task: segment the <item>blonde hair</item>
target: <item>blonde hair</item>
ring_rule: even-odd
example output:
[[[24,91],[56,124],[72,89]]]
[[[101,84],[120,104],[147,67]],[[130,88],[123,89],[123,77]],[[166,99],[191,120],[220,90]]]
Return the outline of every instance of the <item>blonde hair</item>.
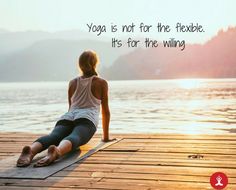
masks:
[[[97,70],[96,72],[96,67],[98,63],[98,58],[97,54],[94,51],[88,50],[86,51],[85,51],[80,55],[79,60],[79,66],[81,70],[84,75],[98,75]]]

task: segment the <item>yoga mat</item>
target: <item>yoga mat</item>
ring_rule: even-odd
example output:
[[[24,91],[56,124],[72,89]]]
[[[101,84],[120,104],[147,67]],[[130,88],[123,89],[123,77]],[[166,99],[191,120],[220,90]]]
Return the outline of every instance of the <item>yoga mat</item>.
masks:
[[[113,141],[107,142],[98,142],[96,146],[91,146],[89,143],[85,145],[81,146],[79,150],[68,154],[62,157],[50,165],[45,167],[39,167],[37,168],[33,167],[34,162],[35,163],[41,158],[46,155],[47,152],[45,151],[37,155],[33,160],[33,161],[30,166],[24,168],[16,167],[16,162],[19,156],[20,155],[12,156],[11,157],[1,160],[0,161],[0,178],[22,179],[45,179],[50,176],[67,167],[95,153],[100,150],[120,141],[122,139],[118,139]]]

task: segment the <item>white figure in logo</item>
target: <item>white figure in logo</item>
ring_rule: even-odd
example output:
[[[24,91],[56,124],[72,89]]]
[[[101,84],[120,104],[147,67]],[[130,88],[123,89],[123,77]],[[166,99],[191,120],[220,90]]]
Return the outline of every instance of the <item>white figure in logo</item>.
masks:
[[[219,176],[217,176],[216,181],[217,179],[217,184],[216,182],[215,186],[223,186],[222,182],[221,184],[222,178]]]

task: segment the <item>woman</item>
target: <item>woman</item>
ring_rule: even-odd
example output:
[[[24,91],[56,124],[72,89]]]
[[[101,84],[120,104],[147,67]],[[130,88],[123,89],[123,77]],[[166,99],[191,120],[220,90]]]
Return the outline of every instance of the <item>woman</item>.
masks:
[[[41,137],[35,141],[32,145],[24,147],[20,156],[17,162],[17,167],[25,167],[29,165],[36,154],[48,148],[48,154],[34,165],[36,167],[46,166],[52,163],[57,159],[67,153],[77,149],[80,146],[87,143],[93,136],[97,129],[99,119],[100,107],[101,104],[102,110],[103,142],[109,141],[109,129],[110,113],[108,103],[108,85],[106,80],[97,77],[96,67],[98,60],[96,53],[92,51],[84,51],[79,58],[79,66],[82,72],[82,75],[70,81],[68,91],[69,111],[62,116],[57,122],[52,132],[48,135]]]

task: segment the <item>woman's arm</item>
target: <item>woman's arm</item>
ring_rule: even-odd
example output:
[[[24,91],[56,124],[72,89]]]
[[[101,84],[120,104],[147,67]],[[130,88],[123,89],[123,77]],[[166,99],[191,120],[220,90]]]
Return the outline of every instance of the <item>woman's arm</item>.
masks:
[[[109,128],[110,116],[110,112],[108,102],[108,85],[106,81],[104,83],[103,81],[102,90],[102,96],[101,101],[102,99],[101,103],[102,109],[102,119],[103,135],[103,139],[101,139],[105,142],[109,141]]]
[[[69,106],[68,111],[70,109],[71,105],[71,98],[73,95],[76,89],[76,79],[74,79],[69,82],[68,93],[68,102]]]

